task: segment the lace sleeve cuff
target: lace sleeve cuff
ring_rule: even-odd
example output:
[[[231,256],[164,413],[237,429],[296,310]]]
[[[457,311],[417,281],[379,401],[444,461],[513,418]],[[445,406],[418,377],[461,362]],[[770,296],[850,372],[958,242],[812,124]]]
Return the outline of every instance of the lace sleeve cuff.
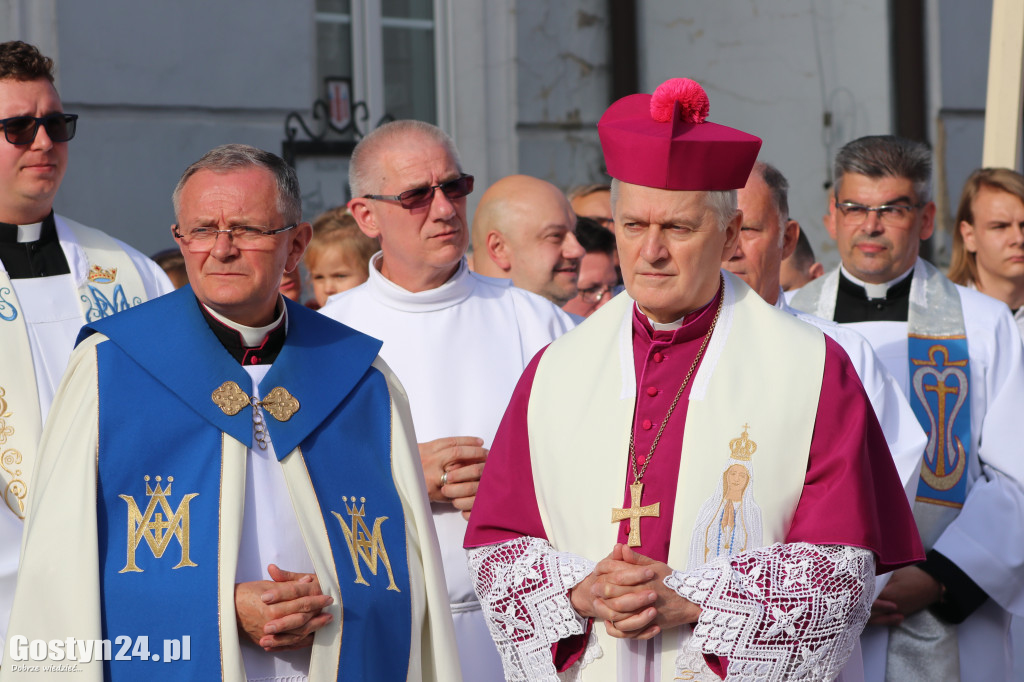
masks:
[[[870,551],[853,547],[779,543],[753,551],[720,559],[692,571],[671,573],[664,583],[681,596],[703,607],[693,637],[704,653],[728,658],[728,679],[831,679],[842,670],[867,620],[873,591],[874,557]]]
[[[585,634],[587,621],[576,613],[569,599],[569,590],[591,573],[596,563],[573,554],[557,552],[543,539],[522,537],[502,544],[468,549],[469,565],[475,588],[488,622],[488,626],[502,659],[506,677],[510,681],[545,680],[555,681],[575,678],[581,668],[601,653],[595,636],[592,632],[582,657],[562,675],[555,670],[551,646],[569,636]]]

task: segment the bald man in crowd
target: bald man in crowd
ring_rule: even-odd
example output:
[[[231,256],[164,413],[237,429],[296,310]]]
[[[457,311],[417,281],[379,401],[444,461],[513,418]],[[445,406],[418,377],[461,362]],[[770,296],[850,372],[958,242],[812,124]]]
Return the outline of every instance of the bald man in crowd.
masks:
[[[511,279],[515,286],[545,297],[560,307],[576,296],[580,263],[585,252],[574,235],[576,217],[567,199],[557,187],[543,180],[525,175],[512,175],[499,180],[485,192],[476,210],[472,229],[474,270],[480,274],[493,277]]]

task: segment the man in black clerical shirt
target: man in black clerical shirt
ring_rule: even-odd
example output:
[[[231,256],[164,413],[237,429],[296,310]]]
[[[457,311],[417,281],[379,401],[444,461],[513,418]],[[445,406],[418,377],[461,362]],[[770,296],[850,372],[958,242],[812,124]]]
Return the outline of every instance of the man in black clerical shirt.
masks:
[[[173,289],[161,269],[140,253],[101,232],[55,215],[51,209],[68,163],[68,142],[74,137],[78,116],[65,112],[53,83],[53,62],[34,47],[18,40],[0,44],[0,350],[4,358],[0,381],[0,443],[4,450],[0,479],[3,502],[0,506],[0,636],[4,638],[12,598],[23,520],[31,492],[30,479],[41,429],[81,325],[108,315]]]
[[[828,227],[843,262],[840,267],[805,286],[793,296],[792,306],[851,326],[865,336],[901,386],[929,438],[916,487],[915,517],[927,554],[926,562],[897,570],[879,594],[863,639],[866,679],[911,680],[954,679],[1011,680],[1010,613],[1022,613],[1024,582],[1007,577],[1021,575],[1024,519],[1006,510],[1024,508],[1024,462],[1020,456],[1018,414],[1024,399],[1024,353],[1013,318],[1006,304],[955,284],[919,255],[920,242],[933,233],[936,209],[930,194],[932,152],[923,144],[893,136],[869,136],[848,143],[837,153]]]

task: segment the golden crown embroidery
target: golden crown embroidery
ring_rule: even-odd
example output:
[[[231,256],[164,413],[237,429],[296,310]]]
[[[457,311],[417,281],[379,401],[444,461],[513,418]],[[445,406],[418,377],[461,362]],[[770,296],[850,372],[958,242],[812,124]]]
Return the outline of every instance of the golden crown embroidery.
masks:
[[[196,493],[185,494],[173,512],[166,498],[172,494],[171,487],[174,478],[168,475],[166,487],[160,487],[161,477],[155,476],[156,487],[150,487],[150,476],[144,476],[146,483],[146,495],[150,498],[145,510],[141,513],[134,497],[122,494],[118,496],[128,504],[127,537],[127,559],[126,566],[118,572],[144,572],[136,563],[136,551],[144,539],[155,558],[160,560],[168,547],[172,538],[177,538],[181,551],[180,561],[172,568],[191,567],[198,566],[189,558],[190,536],[190,524],[189,505],[192,499],[200,495]]]
[[[379,517],[374,520],[373,531],[370,532],[364,521],[365,511],[365,497],[356,498],[352,495],[350,507],[348,497],[342,497],[345,508],[351,519],[351,527],[347,525],[344,518],[339,513],[332,511],[333,515],[338,519],[344,534],[350,553],[356,575],[355,584],[370,585],[362,576],[360,565],[360,559],[364,562],[374,576],[376,576],[378,560],[382,562],[387,572],[389,580],[388,590],[401,592],[395,583],[390,562],[382,536],[381,527],[388,517]]]
[[[102,266],[94,264],[88,272],[87,277],[90,281],[100,283],[111,283],[115,281],[117,272],[117,267],[103,268]]]

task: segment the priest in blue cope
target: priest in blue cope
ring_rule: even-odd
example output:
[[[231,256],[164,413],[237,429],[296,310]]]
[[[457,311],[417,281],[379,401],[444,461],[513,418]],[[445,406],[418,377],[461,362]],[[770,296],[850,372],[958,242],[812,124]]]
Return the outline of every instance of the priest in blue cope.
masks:
[[[86,326],[82,334],[103,333],[110,341],[96,346],[99,382],[99,438],[97,519],[104,639],[127,633],[148,634],[151,643],[218,628],[218,509],[223,471],[220,459],[222,433],[242,441],[249,437],[248,409],[232,417],[217,409],[207,394],[213,377],[246,385],[246,375],[208,330],[191,290],[187,288],[133,314]],[[285,344],[260,388],[261,396],[280,384],[301,398],[301,408],[286,422],[267,421],[279,460],[295,449],[308,471],[324,521],[339,581],[345,621],[357,621],[344,631],[339,666],[348,679],[402,679],[407,668],[411,610],[403,508],[392,480],[390,460],[378,456],[390,450],[391,418],[388,387],[384,374],[371,366],[381,343],[288,301],[290,330]],[[365,513],[366,506],[373,517],[382,517],[380,546],[392,548],[386,570],[379,567],[377,577],[353,562],[336,512],[350,525],[350,510]],[[149,661],[107,662],[128,680],[163,672],[177,680],[190,667],[200,673],[220,666],[218,638],[192,636],[192,660],[154,669]],[[164,540],[164,555],[158,559],[146,548],[143,528],[132,543],[129,495],[141,511],[157,499],[157,510],[142,521],[157,521],[150,533]],[[164,477],[165,500],[176,516],[162,519],[171,528],[159,529],[160,484],[152,479],[173,470],[173,482]],[[367,658],[361,653],[383,639],[389,642],[389,655]],[[140,396],[145,396],[146,410],[162,417],[153,421],[137,419]],[[174,332],[179,338],[171,355],[159,340]],[[153,443],[172,443],[181,456],[171,459],[165,449],[152,447]],[[194,358],[190,373],[180,372],[179,357]],[[349,493],[355,490],[371,504],[359,503]],[[388,589],[390,576],[398,589]],[[173,319],[175,331],[164,328]]]
[[[10,632],[34,640],[132,638],[121,660],[79,661],[76,680],[459,680],[459,668],[438,545],[415,449],[415,438],[404,389],[378,354],[381,342],[279,297],[280,274],[298,264],[309,230],[287,206],[299,197],[293,171],[273,155],[238,144],[212,150],[183,181],[175,235],[182,247],[192,286],[83,328],[41,445]],[[165,643],[189,638],[188,656],[166,661]],[[19,679],[26,673],[4,665],[0,680]]]

